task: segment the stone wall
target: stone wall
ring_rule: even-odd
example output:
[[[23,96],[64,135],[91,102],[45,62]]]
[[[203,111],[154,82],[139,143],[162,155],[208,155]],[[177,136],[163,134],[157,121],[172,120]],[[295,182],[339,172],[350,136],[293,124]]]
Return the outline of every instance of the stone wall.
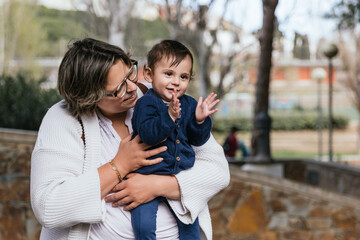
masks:
[[[214,240],[230,240],[234,239],[245,240],[355,240],[360,239],[360,200],[323,190],[319,188],[295,182],[292,180],[276,178],[254,173],[241,171],[239,167],[231,166],[231,183],[228,187],[212,199],[209,204],[212,216],[214,236]],[[31,152],[36,138],[36,132],[4,129],[0,129],[0,240],[13,240],[38,239],[41,227],[34,217],[30,204],[30,198],[29,181]],[[324,171],[317,167],[318,171]]]
[[[360,200],[316,188],[284,179],[277,178],[254,173],[241,171],[239,167],[231,166],[231,182],[229,186],[210,201],[210,206],[213,224],[214,240],[327,240],[360,240]]]
[[[33,214],[30,204],[30,160],[31,154],[36,137],[36,132],[4,129],[0,129],[0,240],[8,240],[39,239],[40,227]]]

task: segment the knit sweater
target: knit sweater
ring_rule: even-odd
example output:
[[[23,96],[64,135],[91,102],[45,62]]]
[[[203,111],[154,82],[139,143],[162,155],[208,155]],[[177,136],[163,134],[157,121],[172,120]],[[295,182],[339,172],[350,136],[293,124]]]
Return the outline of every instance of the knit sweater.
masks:
[[[183,170],[189,169],[193,166],[195,158],[195,154],[191,146],[201,146],[209,139],[211,128],[211,120],[209,116],[202,124],[198,124],[196,120],[195,113],[197,101],[188,95],[184,95],[179,98],[181,109],[181,116],[174,122],[171,118],[168,111],[168,107],[158,95],[150,88],[145,95],[136,102],[132,119],[133,134],[133,138],[138,134],[141,140],[146,144],[155,148],[161,146],[167,146],[167,151],[161,153],[151,157],[151,160],[161,156],[164,160],[158,164],[142,167],[135,172],[146,174],[150,174],[169,175],[176,174]]]
[[[78,240],[87,239],[91,224],[103,221],[106,216],[106,212],[101,198],[100,181],[97,169],[100,165],[100,132],[98,119],[96,115],[82,117],[85,139],[85,147],[81,138],[82,134],[82,127],[78,120],[71,115],[64,107],[64,102],[62,101],[50,108],[43,120],[38,133],[38,137],[31,157],[31,200],[32,208],[36,217],[42,226],[41,239],[74,239]],[[212,239],[211,221],[207,203],[218,192],[229,184],[229,168],[222,149],[212,136],[205,144],[199,147],[193,147],[196,155],[196,160],[193,168],[181,172],[175,175],[179,184],[181,192],[181,202],[186,211],[184,212],[176,208],[173,200],[169,200],[170,205],[179,219],[185,223],[192,223],[198,216],[203,239]]]

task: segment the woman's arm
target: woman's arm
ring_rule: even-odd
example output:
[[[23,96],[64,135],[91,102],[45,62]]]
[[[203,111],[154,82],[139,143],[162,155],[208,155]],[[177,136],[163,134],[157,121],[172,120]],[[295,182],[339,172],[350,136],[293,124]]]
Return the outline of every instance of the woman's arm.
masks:
[[[142,204],[150,201],[159,196],[163,196],[169,199],[180,199],[180,189],[177,180],[175,176],[163,175],[145,175],[137,173],[132,173],[127,175],[127,180],[122,182],[117,185],[113,189],[116,193],[108,196],[104,199],[108,202],[113,202],[113,207],[124,205],[124,210],[130,210]]]
[[[38,134],[38,138],[31,159],[31,202],[35,215],[42,226],[49,228],[58,228],[69,227],[79,223],[90,223],[102,221],[105,215],[101,200],[119,181],[117,176],[108,163],[97,169],[100,156],[100,136],[97,136],[98,120],[94,119],[84,127],[89,129],[85,136],[85,146],[81,138],[82,129],[78,120],[70,116],[60,107],[56,107],[48,112],[43,121]],[[123,176],[141,166],[152,163],[147,158],[164,150],[160,148],[154,152],[144,150],[149,147],[139,143],[139,139],[135,138],[131,142],[123,141],[115,158],[116,165]]]
[[[156,155],[166,150],[168,148],[165,146],[154,149],[146,151],[149,146],[143,143],[140,143],[140,137],[136,136],[133,140],[130,141],[132,135],[130,135],[121,141],[119,149],[113,161],[119,172],[121,177],[125,177],[128,173],[136,170],[141,167],[156,164],[162,161],[162,158],[158,158],[150,160],[146,159],[152,156]],[[98,168],[101,186],[101,199],[111,192],[115,185],[120,182],[117,173],[113,169],[109,162],[108,163]]]
[[[125,205],[126,210],[132,209],[139,205],[150,201],[158,196],[163,196],[167,198],[172,208],[181,221],[188,223],[192,223],[207,204],[210,199],[229,184],[230,178],[228,164],[222,148],[211,135],[208,141],[203,145],[199,147],[194,147],[196,158],[194,167],[181,172],[174,176],[156,175],[129,174],[129,179],[118,184],[114,187],[115,194],[109,196],[105,200],[109,202],[114,202],[113,206]]]

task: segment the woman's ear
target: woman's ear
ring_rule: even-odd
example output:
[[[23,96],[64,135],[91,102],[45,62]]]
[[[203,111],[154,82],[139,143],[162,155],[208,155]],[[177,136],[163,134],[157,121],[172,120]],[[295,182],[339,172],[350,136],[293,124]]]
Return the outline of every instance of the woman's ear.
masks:
[[[153,74],[151,68],[150,68],[146,66],[145,68],[144,66],[144,71],[143,73],[144,77],[147,82],[152,83],[152,78]]]

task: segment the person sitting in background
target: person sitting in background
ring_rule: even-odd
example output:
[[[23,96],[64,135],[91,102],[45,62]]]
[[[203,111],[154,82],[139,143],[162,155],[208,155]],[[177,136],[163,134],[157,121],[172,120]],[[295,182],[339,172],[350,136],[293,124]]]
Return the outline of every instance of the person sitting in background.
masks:
[[[237,139],[236,134],[236,133],[239,129],[235,126],[232,126],[229,133],[224,142],[223,147],[225,155],[229,162],[235,160],[237,151],[239,149],[242,153],[242,157],[246,157],[249,156],[249,151],[245,145],[243,141]]]

